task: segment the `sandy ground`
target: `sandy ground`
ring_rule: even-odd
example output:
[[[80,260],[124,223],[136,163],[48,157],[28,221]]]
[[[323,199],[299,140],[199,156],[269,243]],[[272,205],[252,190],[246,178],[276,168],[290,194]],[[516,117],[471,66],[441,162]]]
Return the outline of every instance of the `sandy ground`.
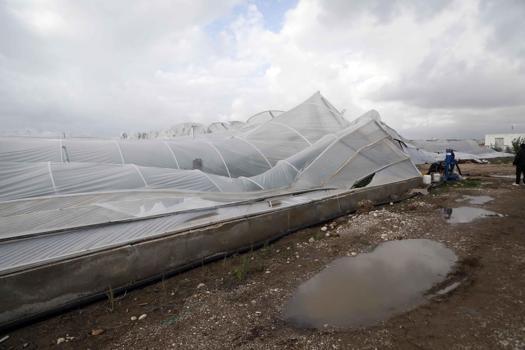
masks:
[[[0,348],[11,349],[61,348],[66,349],[271,349],[507,349],[525,349],[525,224],[525,186],[514,187],[510,178],[489,176],[493,174],[512,175],[515,169],[508,164],[488,164],[484,165],[463,165],[462,170],[469,174],[468,181],[452,186],[441,187],[432,192],[397,204],[366,210],[314,227],[296,232],[270,245],[256,251],[214,262],[118,297],[112,302],[105,300],[11,332],[8,339],[0,343]],[[381,241],[409,238],[427,238],[442,242],[459,256],[460,261],[449,278],[462,281],[460,287],[415,309],[365,329],[342,330],[326,329],[298,329],[284,322],[281,315],[283,306],[297,286],[320,271],[335,258],[370,251]],[[469,205],[488,209],[504,215],[480,219],[471,223],[449,224],[444,220],[441,208],[468,205],[457,201],[465,195],[490,195],[496,199],[483,205]]]

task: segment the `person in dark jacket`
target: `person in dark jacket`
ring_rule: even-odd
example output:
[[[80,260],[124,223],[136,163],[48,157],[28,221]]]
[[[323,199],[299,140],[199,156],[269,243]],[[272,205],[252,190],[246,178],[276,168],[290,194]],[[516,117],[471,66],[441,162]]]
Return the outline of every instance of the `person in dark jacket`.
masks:
[[[522,175],[524,175],[523,181],[525,184],[525,143],[520,145],[520,148],[517,153],[514,159],[513,165],[517,166],[516,167],[516,181],[515,185],[519,185],[521,178]]]

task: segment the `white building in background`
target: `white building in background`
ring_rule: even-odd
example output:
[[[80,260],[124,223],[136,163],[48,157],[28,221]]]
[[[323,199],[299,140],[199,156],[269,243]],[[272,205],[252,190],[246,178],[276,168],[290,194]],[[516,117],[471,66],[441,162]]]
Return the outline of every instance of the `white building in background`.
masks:
[[[503,133],[501,134],[487,134],[485,137],[485,145],[497,149],[504,150],[508,147],[512,148],[512,141],[517,138],[521,137],[525,140],[525,133]]]

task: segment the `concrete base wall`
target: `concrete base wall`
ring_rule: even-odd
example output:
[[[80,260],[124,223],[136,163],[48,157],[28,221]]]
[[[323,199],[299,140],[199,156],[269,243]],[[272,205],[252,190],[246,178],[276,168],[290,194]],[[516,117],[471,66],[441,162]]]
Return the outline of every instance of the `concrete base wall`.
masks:
[[[274,211],[233,220],[153,239],[87,255],[39,266],[0,277],[0,329],[10,328],[46,315],[104,297],[110,289],[115,293],[140,285],[226,255],[245,250],[279,238],[288,233],[355,211],[362,200],[369,200],[376,204],[398,200],[411,189],[421,184],[421,178],[415,178],[410,180],[377,187],[365,188],[350,192],[291,207],[278,208]]]

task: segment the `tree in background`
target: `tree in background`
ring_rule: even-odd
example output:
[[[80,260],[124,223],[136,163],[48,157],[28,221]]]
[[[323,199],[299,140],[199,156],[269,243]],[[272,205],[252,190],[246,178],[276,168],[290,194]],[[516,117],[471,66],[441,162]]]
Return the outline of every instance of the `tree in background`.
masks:
[[[521,136],[512,140],[512,149],[513,153],[517,154],[518,150],[520,149],[520,145],[524,143],[525,143],[525,137],[521,137]]]

